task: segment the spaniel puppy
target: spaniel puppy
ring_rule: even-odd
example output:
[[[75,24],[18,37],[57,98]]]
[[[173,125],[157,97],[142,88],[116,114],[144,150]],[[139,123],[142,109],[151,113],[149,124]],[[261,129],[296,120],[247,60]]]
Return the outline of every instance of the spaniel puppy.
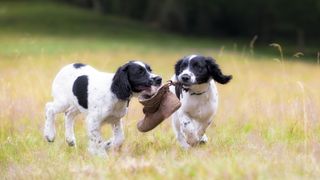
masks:
[[[88,151],[93,154],[102,155],[106,155],[106,150],[112,147],[116,149],[120,148],[124,140],[124,134],[121,119],[127,112],[129,102],[132,97],[137,95],[143,91],[148,91],[152,85],[160,85],[162,80],[161,77],[151,73],[150,66],[139,61],[131,61],[118,68],[117,73],[107,73],[101,72],[88,65],[78,63],[68,65],[62,68],[55,78],[52,85],[52,94],[54,101],[46,103],[46,118],[44,130],[44,136],[49,142],[53,142],[55,138],[55,115],[59,113],[64,113],[65,117],[65,134],[67,143],[71,146],[75,146],[74,125],[74,117],[82,112],[86,117],[86,123],[89,140]],[[111,124],[113,136],[110,140],[103,140],[100,130],[103,123]]]
[[[213,117],[216,113],[218,105],[218,93],[215,82],[222,84],[226,84],[232,79],[232,75],[223,75],[218,65],[213,58],[196,55],[190,55],[178,61],[175,66],[175,74],[172,79],[180,84],[180,86],[172,87],[170,90],[175,93],[180,100],[182,105],[173,115],[172,122],[173,120],[173,128],[176,134],[176,137],[182,147],[186,148],[207,142],[207,137],[205,134],[206,130],[211,123]]]

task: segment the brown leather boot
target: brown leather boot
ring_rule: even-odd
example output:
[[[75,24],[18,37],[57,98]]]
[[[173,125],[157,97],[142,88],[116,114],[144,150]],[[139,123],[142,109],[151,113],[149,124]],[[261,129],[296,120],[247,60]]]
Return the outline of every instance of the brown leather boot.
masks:
[[[142,132],[146,132],[151,130],[161,123],[161,122],[167,118],[178,109],[181,105],[181,104],[178,98],[173,93],[169,91],[169,87],[171,84],[170,82],[161,86],[157,91],[152,97],[145,96],[143,95],[139,96],[139,102],[144,106],[143,111],[145,115],[143,119],[138,122],[137,126],[138,130]]]

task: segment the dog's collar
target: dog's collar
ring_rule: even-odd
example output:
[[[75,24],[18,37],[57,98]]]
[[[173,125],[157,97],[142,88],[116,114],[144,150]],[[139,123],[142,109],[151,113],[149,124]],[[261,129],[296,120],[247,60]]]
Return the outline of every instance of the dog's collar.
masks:
[[[184,87],[181,88],[186,92],[191,94],[189,95],[201,95],[207,92],[210,86],[210,84],[208,88],[206,91],[200,92],[193,92],[189,90],[191,89]]]
[[[204,91],[204,92],[197,93],[193,92],[189,94],[191,95],[201,95],[207,92],[208,91]]]
[[[190,88],[183,86],[182,83],[177,82],[172,84],[175,86],[175,90],[176,96],[180,99],[181,96],[182,98],[182,91],[185,91],[186,93],[190,93],[190,95],[200,95],[204,94],[209,91],[210,87],[210,82],[208,88],[206,91],[200,92],[192,92],[191,93]]]

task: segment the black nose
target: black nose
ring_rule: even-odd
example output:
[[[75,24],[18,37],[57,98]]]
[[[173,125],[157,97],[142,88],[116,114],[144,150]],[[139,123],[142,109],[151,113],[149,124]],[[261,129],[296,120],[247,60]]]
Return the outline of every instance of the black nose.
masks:
[[[159,76],[154,77],[152,78],[153,82],[153,84],[157,86],[157,85],[161,85],[162,81],[162,78]]]
[[[189,82],[189,81],[191,77],[189,75],[185,74],[181,76],[181,80],[184,82]]]

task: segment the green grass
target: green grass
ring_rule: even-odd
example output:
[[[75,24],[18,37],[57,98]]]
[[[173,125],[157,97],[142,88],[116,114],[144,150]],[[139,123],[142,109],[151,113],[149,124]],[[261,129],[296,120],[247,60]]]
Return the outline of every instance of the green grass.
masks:
[[[90,11],[52,2],[40,1],[36,2],[0,2],[0,169],[1,179],[85,179],[89,178],[154,179],[317,179],[320,175],[319,163],[320,159],[320,97],[319,90],[320,64],[303,63],[303,58],[293,59],[285,55],[283,61],[273,59],[281,59],[277,50],[272,47],[264,47],[272,49],[277,55],[264,56],[257,53],[252,54],[239,43],[236,49],[231,40],[221,40],[180,36],[166,33],[139,23],[121,18],[95,14]],[[140,59],[150,64],[156,73],[161,74],[164,79],[169,79],[173,73],[173,64],[183,55],[199,53],[215,57],[225,73],[235,76],[229,85],[219,85],[220,101],[219,109],[213,125],[208,129],[207,134],[210,138],[208,144],[184,152],[175,141],[169,118],[153,131],[143,134],[136,129],[136,124],[143,115],[141,106],[135,99],[131,102],[128,114],[124,117],[126,140],[120,152],[109,152],[109,157],[101,158],[89,155],[86,150],[87,140],[83,117],[78,117],[76,125],[77,148],[69,148],[65,142],[63,117],[59,116],[56,122],[57,130],[56,142],[48,144],[42,136],[44,120],[44,104],[51,100],[50,93],[52,80],[60,68],[66,64],[78,61],[84,62],[104,71],[114,72],[118,66],[131,59]],[[108,138],[111,134],[110,127],[106,125],[103,129],[104,137]]]

